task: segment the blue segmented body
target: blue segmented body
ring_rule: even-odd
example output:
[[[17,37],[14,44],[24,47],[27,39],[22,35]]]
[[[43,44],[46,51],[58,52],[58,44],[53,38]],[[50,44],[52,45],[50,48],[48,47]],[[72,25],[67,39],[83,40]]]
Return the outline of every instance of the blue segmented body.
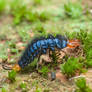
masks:
[[[48,49],[52,51],[55,51],[55,48],[60,49],[62,49],[66,47],[67,45],[67,39],[64,37],[60,35],[58,35],[55,37],[51,35],[50,34],[47,38],[43,37],[37,38],[32,41],[27,47],[24,52],[22,56],[18,62],[19,66],[22,68],[23,68],[32,62],[36,56],[37,57],[39,55],[46,54],[47,50]]]

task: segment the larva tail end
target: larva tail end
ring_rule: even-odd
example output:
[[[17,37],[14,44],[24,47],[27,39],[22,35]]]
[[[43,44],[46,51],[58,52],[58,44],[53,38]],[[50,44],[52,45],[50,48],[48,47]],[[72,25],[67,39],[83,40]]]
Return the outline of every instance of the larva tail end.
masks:
[[[19,71],[21,70],[21,67],[17,64],[15,64],[12,69],[18,72]]]

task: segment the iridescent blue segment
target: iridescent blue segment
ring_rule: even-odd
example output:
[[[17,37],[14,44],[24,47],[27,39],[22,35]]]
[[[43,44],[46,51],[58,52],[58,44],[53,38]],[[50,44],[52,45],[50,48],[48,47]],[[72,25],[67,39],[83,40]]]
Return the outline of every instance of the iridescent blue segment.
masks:
[[[27,54],[28,56],[29,58],[31,53],[29,50],[28,50]]]
[[[46,45],[42,46],[42,49],[48,49],[48,46],[44,46]]]
[[[62,48],[65,48],[67,45],[67,41],[63,40],[62,41]]]
[[[41,41],[37,41],[37,43],[36,43],[38,48],[42,47],[41,46]]]
[[[67,45],[67,40],[63,37],[59,35],[60,36],[56,36],[56,38],[50,35],[50,36],[47,37],[49,38],[42,38],[38,40],[32,40],[34,41],[30,44],[28,46],[24,53],[18,62],[19,66],[22,68],[23,68],[33,61],[35,57],[39,56],[43,54],[46,54],[47,53],[47,49],[52,50],[50,51],[55,51],[55,48],[60,49],[62,49],[66,47]]]
[[[33,45],[33,49],[35,50],[39,49],[37,47],[37,44],[35,42]]]
[[[55,38],[54,40],[57,48],[61,49],[62,48],[61,41],[59,39]]]
[[[48,49],[48,47],[47,40],[43,40],[44,42],[43,44],[43,41],[41,45],[42,49]]]
[[[53,40],[54,39],[47,39],[48,44],[49,48],[50,46],[53,47],[55,46],[55,44]]]
[[[31,53],[34,53],[34,50],[31,46],[30,49]]]
[[[48,45],[47,39],[43,41],[46,43],[44,44]]]
[[[46,44],[44,40],[41,40],[41,46],[46,46]]]
[[[55,51],[55,48],[54,47],[50,47],[51,50],[54,51]]]

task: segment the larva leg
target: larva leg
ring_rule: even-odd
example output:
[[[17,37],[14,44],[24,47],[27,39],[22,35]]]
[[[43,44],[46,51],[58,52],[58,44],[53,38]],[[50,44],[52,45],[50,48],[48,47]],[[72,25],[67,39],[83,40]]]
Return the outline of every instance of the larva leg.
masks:
[[[50,49],[49,51],[49,58],[50,56]]]
[[[39,63],[37,61],[36,69],[38,72]]]
[[[40,56],[39,54],[38,59],[36,69],[38,72],[39,64]]]
[[[38,56],[37,64],[36,68],[37,72],[39,67],[39,62],[41,54],[41,46],[40,48],[40,52]]]
[[[52,54],[52,52],[49,48],[47,53],[50,58]]]

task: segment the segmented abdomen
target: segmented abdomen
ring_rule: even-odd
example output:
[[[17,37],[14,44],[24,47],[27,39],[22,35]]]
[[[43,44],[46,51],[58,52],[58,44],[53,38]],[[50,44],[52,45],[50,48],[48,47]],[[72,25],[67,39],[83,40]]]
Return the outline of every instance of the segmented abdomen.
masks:
[[[52,51],[55,51],[55,48],[60,49],[62,49],[66,47],[67,45],[67,39],[64,37],[60,35],[58,35],[55,37],[54,37],[51,35],[50,35],[46,38],[42,37],[34,39],[27,47],[24,52],[22,56],[18,62],[19,66],[22,68],[23,68],[32,62],[36,56],[37,57],[39,55],[46,54],[48,48],[49,49]]]

